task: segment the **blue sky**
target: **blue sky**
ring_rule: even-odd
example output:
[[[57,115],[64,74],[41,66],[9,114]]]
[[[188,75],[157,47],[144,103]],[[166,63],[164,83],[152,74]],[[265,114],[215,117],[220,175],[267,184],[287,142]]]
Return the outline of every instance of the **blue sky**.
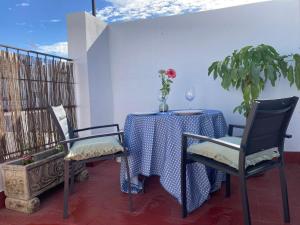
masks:
[[[0,43],[28,49],[32,49],[55,54],[63,55],[67,55],[67,38],[66,15],[73,12],[87,11],[91,12],[91,0],[1,0],[0,3]],[[168,16],[201,11],[260,1],[265,0],[97,0],[97,10],[99,18],[109,23],[132,20],[150,18],[161,16]]]
[[[91,1],[87,0],[1,0],[0,5],[0,21],[1,26],[0,37],[0,43],[30,49],[38,48],[38,46],[50,45],[54,43],[65,42],[67,39],[66,20],[66,16],[68,13],[80,11],[90,11],[91,5]],[[97,3],[99,7],[104,7],[104,3],[106,6],[108,2],[99,1]]]

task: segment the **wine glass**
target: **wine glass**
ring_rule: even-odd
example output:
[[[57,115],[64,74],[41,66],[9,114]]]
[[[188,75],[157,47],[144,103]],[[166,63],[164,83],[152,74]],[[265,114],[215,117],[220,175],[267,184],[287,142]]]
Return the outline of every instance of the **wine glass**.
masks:
[[[185,97],[187,101],[188,100],[189,102],[189,109],[191,109],[191,102],[194,100],[195,96],[195,88],[193,87],[191,87],[187,89],[185,93]]]

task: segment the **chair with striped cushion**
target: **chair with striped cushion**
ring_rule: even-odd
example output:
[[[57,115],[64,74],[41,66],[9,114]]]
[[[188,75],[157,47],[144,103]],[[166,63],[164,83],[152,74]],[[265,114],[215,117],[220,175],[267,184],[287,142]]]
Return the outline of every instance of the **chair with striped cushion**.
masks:
[[[289,123],[295,108],[298,101],[298,97],[293,97],[284,99],[268,100],[256,100],[253,104],[246,122],[246,126],[230,125],[228,134],[230,136],[217,139],[189,133],[184,133],[182,137],[181,181],[182,203],[182,216],[187,217],[186,196],[186,165],[189,163],[199,162],[207,166],[226,172],[226,196],[230,197],[230,175],[238,176],[241,188],[244,222],[245,225],[251,225],[246,182],[247,178],[264,172],[274,168],[279,168],[283,203],[284,221],[289,222],[290,220],[286,180],[284,170],[284,161],[283,157],[284,143],[285,138],[290,138],[291,136],[286,134]],[[244,129],[242,138],[232,137],[233,129],[235,128]],[[198,144],[192,144],[188,147],[188,139],[193,139],[203,141]]]
[[[119,125],[117,124],[104,125],[74,130],[70,125],[64,108],[61,104],[60,106],[50,107],[49,110],[57,127],[60,137],[62,141],[60,142],[64,147],[66,154],[64,161],[64,208],[63,217],[68,218],[68,200],[69,192],[73,190],[74,182],[74,170],[76,162],[93,162],[102,160],[113,159],[120,157],[124,158],[126,165],[128,182],[129,202],[129,208],[132,212],[132,205],[130,175],[128,160],[128,152],[124,145],[124,133],[119,130]],[[79,138],[77,133],[84,131],[95,129],[101,129],[104,128],[116,128],[116,132],[88,136]],[[69,180],[71,180],[71,185],[69,185]]]

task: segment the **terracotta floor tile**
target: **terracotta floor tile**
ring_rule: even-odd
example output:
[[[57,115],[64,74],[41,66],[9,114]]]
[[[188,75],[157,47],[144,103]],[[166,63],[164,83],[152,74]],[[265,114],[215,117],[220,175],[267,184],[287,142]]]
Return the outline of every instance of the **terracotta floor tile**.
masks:
[[[128,210],[128,196],[120,192],[119,187],[119,164],[112,161],[106,161],[89,168],[90,176],[89,180],[82,183],[76,183],[75,188],[75,192],[70,198],[70,217],[66,220],[62,220],[63,184],[49,191],[41,196],[41,207],[39,211],[31,215],[27,215],[9,210],[5,209],[0,209],[0,225],[241,225],[243,225],[243,221],[241,203],[238,180],[234,177],[232,179],[232,195],[229,199],[224,197],[224,187],[219,191],[213,194],[209,200],[201,207],[192,213],[186,219],[181,219],[180,206],[161,186],[158,177],[151,177],[146,180],[146,193],[142,193],[134,196],[133,199],[135,212],[131,213]],[[252,178],[248,180],[248,187],[250,206],[253,225],[284,225],[283,221],[278,171],[274,170],[266,173],[262,176]],[[286,165],[290,202],[291,216],[291,225],[300,225],[300,196],[299,192],[300,182],[300,163]]]

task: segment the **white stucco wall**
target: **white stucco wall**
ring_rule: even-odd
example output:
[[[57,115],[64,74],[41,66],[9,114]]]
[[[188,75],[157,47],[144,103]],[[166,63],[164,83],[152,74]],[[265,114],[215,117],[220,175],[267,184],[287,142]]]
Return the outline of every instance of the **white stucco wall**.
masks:
[[[95,123],[109,120],[112,121],[112,114],[107,114],[106,111],[101,112],[98,106],[109,108],[112,112],[112,103],[102,101],[104,97],[108,97],[104,94],[97,94],[98,90],[104,90],[104,93],[108,93],[108,90],[111,85],[109,70],[109,64],[105,60],[109,54],[108,47],[107,24],[97,19],[88,13],[83,12],[81,13],[75,13],[68,15],[67,19],[68,27],[68,56],[73,59],[75,63],[74,71],[76,86],[76,95],[78,114],[78,127],[88,127]],[[98,104],[91,104],[95,102]]]
[[[113,80],[115,122],[123,123],[128,113],[138,111],[157,110],[158,104],[157,98],[160,85],[157,71],[162,68],[176,68],[177,76],[168,100],[171,109],[186,108],[188,104],[184,96],[185,91],[189,86],[194,86],[196,90],[196,97],[192,103],[195,108],[219,109],[223,111],[228,123],[243,121],[243,117],[233,113],[233,108],[241,102],[241,93],[233,90],[229,92],[222,89],[219,81],[214,81],[212,77],[208,77],[208,68],[213,61],[222,59],[233,51],[247,45],[254,45],[263,43],[273,45],[281,54],[287,54],[293,52],[299,52],[300,41],[299,0],[282,0],[204,12],[188,15],[167,17],[149,20],[144,20],[110,25],[110,47],[111,73]],[[300,94],[294,87],[290,88],[286,81],[281,81],[276,88],[267,87],[262,97],[267,98],[283,97]],[[290,127],[290,131],[296,138],[300,136],[300,104],[299,104]],[[300,143],[299,137],[288,141],[286,149],[291,150],[300,150]]]
[[[112,115],[114,122],[123,124],[128,113],[136,111],[149,111],[157,110],[159,104],[157,99],[160,82],[158,76],[158,69],[173,67],[177,72],[177,77],[168,100],[169,105],[171,109],[187,108],[188,104],[184,96],[185,91],[189,86],[194,86],[196,90],[196,97],[192,103],[194,108],[218,109],[222,110],[228,123],[241,123],[244,119],[238,114],[233,114],[233,108],[241,102],[241,93],[236,91],[226,91],[221,88],[220,83],[207,75],[207,69],[213,61],[222,59],[233,51],[247,45],[254,45],[263,43],[273,45],[281,54],[286,54],[299,51],[300,41],[300,9],[299,0],[275,0],[273,1],[179,16],[165,17],[155,19],[111,24],[89,50],[88,64],[90,76],[90,86],[94,86],[89,93],[91,97],[90,106],[97,106],[91,109],[91,121],[96,122],[105,121],[107,114]],[[286,81],[281,81],[276,88],[267,87],[261,97],[272,98],[299,95],[299,92],[294,87],[290,88]],[[296,138],[287,141],[287,151],[300,151],[300,124],[300,103],[290,126],[289,132],[293,134]],[[112,107],[107,102],[114,103]]]
[[[111,124],[114,120],[113,99],[112,82],[110,70],[110,64],[109,33],[108,26],[102,33],[95,41],[88,51],[87,57],[89,76],[90,99],[91,103],[96,103],[90,105],[91,113],[91,123],[95,125],[103,124]]]

